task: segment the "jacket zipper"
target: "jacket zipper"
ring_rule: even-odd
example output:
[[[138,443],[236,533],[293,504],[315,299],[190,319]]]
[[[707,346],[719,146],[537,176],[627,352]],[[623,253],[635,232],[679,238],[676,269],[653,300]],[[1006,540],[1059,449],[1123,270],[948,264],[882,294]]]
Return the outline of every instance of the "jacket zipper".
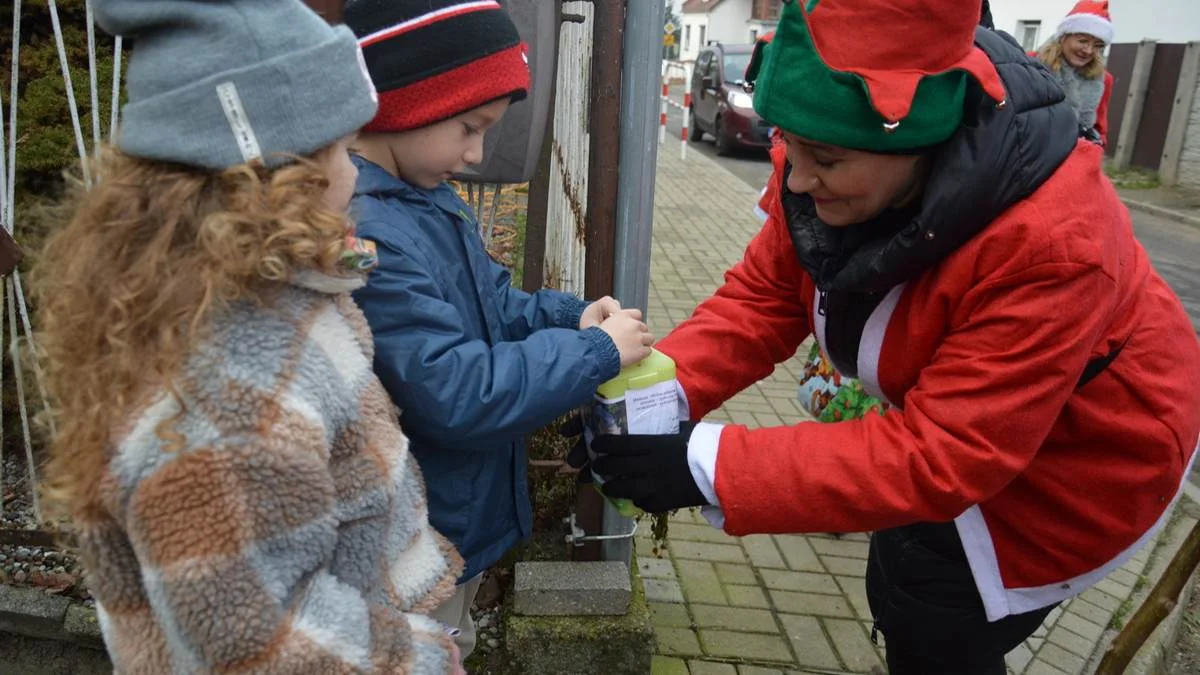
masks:
[[[824,316],[826,315],[827,293],[826,291],[820,291],[819,296],[819,301],[817,311],[819,315]]]

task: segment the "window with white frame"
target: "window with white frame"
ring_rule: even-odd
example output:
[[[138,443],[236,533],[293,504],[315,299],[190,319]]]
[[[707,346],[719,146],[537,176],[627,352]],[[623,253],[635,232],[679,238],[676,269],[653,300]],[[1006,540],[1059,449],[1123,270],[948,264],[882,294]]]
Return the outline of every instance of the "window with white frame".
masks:
[[[1022,47],[1028,52],[1036,50],[1039,45],[1039,41],[1041,24],[1041,20],[1021,20],[1017,25],[1016,36]]]
[[[684,43],[683,48],[686,50],[690,50],[691,46],[691,37],[692,25],[686,25],[685,28],[684,39]]]

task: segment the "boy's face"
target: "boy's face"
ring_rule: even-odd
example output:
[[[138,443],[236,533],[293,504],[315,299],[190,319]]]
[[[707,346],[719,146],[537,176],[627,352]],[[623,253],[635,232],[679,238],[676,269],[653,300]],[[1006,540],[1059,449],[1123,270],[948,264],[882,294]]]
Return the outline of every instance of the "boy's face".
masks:
[[[350,159],[350,148],[358,134],[352,134],[338,140],[333,144],[317,152],[314,158],[323,170],[330,184],[323,197],[325,205],[336,212],[343,213],[347,211],[353,194],[358,171]]]
[[[482,162],[484,134],[502,118],[510,104],[510,99],[501,99],[427,127],[391,135],[388,144],[400,178],[411,184],[424,189],[432,189],[467,167]]]

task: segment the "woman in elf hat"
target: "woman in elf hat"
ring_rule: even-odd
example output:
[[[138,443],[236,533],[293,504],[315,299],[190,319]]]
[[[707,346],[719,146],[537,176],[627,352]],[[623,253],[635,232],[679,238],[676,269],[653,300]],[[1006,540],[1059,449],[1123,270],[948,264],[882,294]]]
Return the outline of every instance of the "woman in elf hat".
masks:
[[[376,94],[351,30],[331,27],[298,0],[94,0],[97,22],[109,32],[134,39],[120,140],[99,166],[99,181],[75,203],[71,221],[52,237],[36,271],[48,381],[58,424],[50,450],[48,492],[76,535],[115,672],[132,675],[174,673],[399,673],[422,675],[460,673],[458,650],[444,626],[426,615],[453,592],[463,561],[428,522],[424,485],[388,396],[372,370],[372,336],[348,292],[363,286],[376,251],[354,238],[348,210],[357,172],[347,153],[355,132],[376,115]]]
[[[852,420],[762,428],[687,422],[675,436],[605,436],[593,444],[606,491],[654,512],[696,505],[730,534],[873,531],[866,584],[876,627],[884,634],[891,673],[1004,673],[1004,655],[1035,631],[1053,606],[1085,590],[1132,557],[1165,521],[1191,463],[1200,433],[1200,343],[1182,305],[1155,271],[1133,235],[1129,216],[1101,169],[1101,147],[1077,138],[1075,117],[1054,77],[1007,36],[980,27],[979,5],[952,0],[810,0],[785,3],[778,30],[754,73],[756,110],[783,131],[766,205],[768,220],[719,290],[658,346],[674,359],[692,421],[702,417],[788,359],[813,334],[836,369],[889,406]]]
[[[1081,135],[1106,144],[1108,123],[1107,118],[1114,78],[1106,69],[1104,50],[1114,40],[1115,33],[1108,7],[1108,0],[1081,0],[1061,22],[1052,37],[1036,54],[1050,69],[1065,92],[1068,101],[1077,114]]]

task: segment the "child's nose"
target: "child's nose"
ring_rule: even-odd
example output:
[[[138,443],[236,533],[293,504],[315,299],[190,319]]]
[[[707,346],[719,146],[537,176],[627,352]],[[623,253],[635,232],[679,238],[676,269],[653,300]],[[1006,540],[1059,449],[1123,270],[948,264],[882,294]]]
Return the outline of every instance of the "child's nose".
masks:
[[[468,164],[473,165],[481,163],[483,159],[483,135],[480,134],[472,141],[464,155],[464,161]]]

